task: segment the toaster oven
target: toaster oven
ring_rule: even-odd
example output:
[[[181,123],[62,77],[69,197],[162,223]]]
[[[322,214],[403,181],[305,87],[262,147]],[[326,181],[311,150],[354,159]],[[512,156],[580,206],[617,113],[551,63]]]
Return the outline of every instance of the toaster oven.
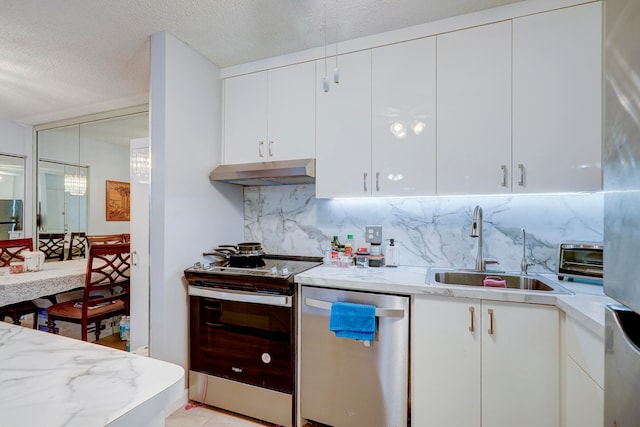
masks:
[[[597,281],[601,283],[603,278],[603,243],[579,242],[566,242],[559,245],[557,269],[557,275],[559,280],[570,279],[587,279]]]

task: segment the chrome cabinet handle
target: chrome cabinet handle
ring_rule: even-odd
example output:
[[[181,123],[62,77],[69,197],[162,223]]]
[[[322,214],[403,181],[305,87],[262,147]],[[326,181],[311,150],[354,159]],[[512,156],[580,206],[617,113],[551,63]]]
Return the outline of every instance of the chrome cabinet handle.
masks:
[[[376,172],[376,191],[379,192],[380,190],[380,185],[379,180],[380,176],[380,172]]]
[[[524,186],[524,178],[525,180],[524,174],[525,176],[524,164],[520,163],[519,165],[518,163],[518,168],[520,171],[520,178],[518,182],[519,187],[520,186]]]
[[[502,180],[501,185],[502,187],[506,187],[507,185],[507,169],[506,165],[501,165],[502,175]]]
[[[273,157],[273,145],[275,143],[271,140],[270,139],[269,144],[268,153],[269,157]]]
[[[493,313],[494,313],[493,309],[488,309],[490,324],[488,331],[489,334],[492,335],[494,334],[494,318]]]
[[[475,332],[474,321],[474,314],[475,308],[473,307],[469,307],[470,317],[470,322],[469,331],[471,332]]]
[[[264,141],[259,141],[259,157],[264,157]]]
[[[131,265],[136,266],[138,265],[138,256],[137,251],[132,251],[131,254]]]
[[[367,180],[368,174],[369,173],[365,172],[363,174],[363,191],[366,192],[368,191],[367,184]]]

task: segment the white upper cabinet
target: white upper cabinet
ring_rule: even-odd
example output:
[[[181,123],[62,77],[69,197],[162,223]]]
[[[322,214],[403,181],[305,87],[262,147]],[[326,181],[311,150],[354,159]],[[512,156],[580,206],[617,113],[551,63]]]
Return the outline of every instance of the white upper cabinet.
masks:
[[[601,190],[601,145],[602,25],[602,4],[597,2],[519,18],[513,20],[513,153],[514,167],[521,169],[514,173],[513,192],[569,191],[579,191]]]
[[[328,60],[326,65],[324,60],[317,60],[316,103],[317,142],[316,157],[316,198],[355,197],[371,194],[371,49],[339,56],[338,61],[340,79],[338,84],[333,83],[333,70],[335,66],[335,59]],[[328,72],[329,92],[323,92],[322,78],[325,74],[325,66]]]
[[[308,158],[315,158],[315,64],[311,62],[303,63],[256,73],[229,78],[225,79],[224,110],[224,162],[228,164]]]
[[[431,37],[372,49],[372,139],[371,164],[372,182],[371,195],[376,196],[414,196],[435,194],[436,161],[435,106],[435,70],[435,37]]]
[[[506,21],[448,33],[437,36],[437,194],[495,194],[509,192],[511,188],[510,176],[511,154],[511,21]]]

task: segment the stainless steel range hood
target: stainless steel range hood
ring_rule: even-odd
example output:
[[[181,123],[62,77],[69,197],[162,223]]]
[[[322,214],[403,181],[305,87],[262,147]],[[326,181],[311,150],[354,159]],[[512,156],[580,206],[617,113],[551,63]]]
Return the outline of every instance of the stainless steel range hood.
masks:
[[[246,186],[282,185],[315,183],[315,159],[300,159],[293,160],[265,162],[241,164],[221,165],[212,171],[210,175],[210,180],[215,181],[219,181]]]

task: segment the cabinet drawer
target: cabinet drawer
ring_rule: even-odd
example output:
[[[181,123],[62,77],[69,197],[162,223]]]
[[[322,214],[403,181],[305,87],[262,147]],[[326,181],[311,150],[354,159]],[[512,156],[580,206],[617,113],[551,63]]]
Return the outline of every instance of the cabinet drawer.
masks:
[[[568,355],[592,378],[599,386],[604,388],[604,339],[578,324],[575,319],[567,316],[566,321],[566,350]]]

